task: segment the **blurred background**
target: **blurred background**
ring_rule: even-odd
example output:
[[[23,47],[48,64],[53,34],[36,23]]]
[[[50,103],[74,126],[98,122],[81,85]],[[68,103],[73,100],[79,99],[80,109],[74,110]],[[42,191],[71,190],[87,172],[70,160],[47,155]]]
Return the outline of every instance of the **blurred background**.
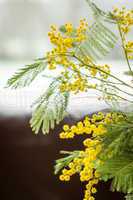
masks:
[[[53,170],[54,160],[59,158],[59,151],[62,149],[72,150],[81,148],[82,138],[72,141],[61,142],[58,137],[58,133],[62,131],[62,125],[65,123],[71,124],[76,123],[76,118],[81,118],[86,114],[109,107],[102,101],[98,101],[95,92],[89,93],[89,98],[79,98],[78,101],[74,98],[72,99],[68,109],[70,116],[63,121],[59,126],[47,136],[44,137],[41,133],[37,136],[33,134],[29,125],[29,120],[31,117],[31,106],[35,99],[49,86],[49,80],[42,77],[39,77],[30,87],[14,90],[5,87],[7,81],[15,72],[26,64],[32,63],[35,58],[42,57],[46,51],[50,49],[50,44],[47,35],[47,33],[51,24],[56,24],[59,26],[67,22],[71,22],[75,25],[77,25],[80,18],[86,17],[91,25],[93,21],[92,14],[85,0],[0,0],[0,200],[59,200],[82,200],[83,191],[81,188],[78,177],[75,177],[70,184],[63,184],[59,181],[57,176],[54,176]],[[122,56],[122,52],[118,44],[112,52],[102,62],[112,65],[114,72],[122,76],[122,72],[126,67],[125,63],[121,60]],[[124,4],[131,9],[133,8],[133,0],[95,0],[98,6],[105,10],[111,10],[114,5],[120,7]],[[115,199],[122,200],[122,195],[109,192],[110,183],[105,184],[101,183],[98,187],[98,192],[96,200],[106,199],[111,200]],[[114,32],[118,31],[114,28]],[[133,36],[131,32],[130,37]]]
[[[37,57],[42,56],[44,52],[48,50],[49,46],[49,41],[47,35],[48,30],[50,25],[53,24],[61,25],[69,21],[76,25],[81,17],[86,17],[88,20],[88,22],[92,23],[91,11],[89,9],[85,0],[0,0],[0,42],[1,46],[0,51],[0,60],[18,60],[27,59],[31,60]],[[107,0],[109,1],[103,0],[101,3],[101,0],[95,0],[95,2],[100,7],[105,10],[112,10],[113,6],[122,6],[124,2],[126,6],[133,9],[133,4],[132,0]]]
[[[80,18],[86,17],[91,25],[93,21],[92,13],[87,4],[85,0],[0,0],[0,66],[0,103],[1,109],[0,111],[6,113],[6,111],[13,113],[13,110],[21,110],[25,109],[30,110],[30,106],[34,101],[34,99],[49,85],[49,81],[40,78],[31,88],[26,88],[19,90],[13,91],[15,90],[10,91],[10,89],[3,89],[6,85],[7,80],[16,70],[20,68],[26,64],[32,63],[35,58],[42,57],[46,51],[50,49],[50,43],[47,35],[49,28],[51,24],[55,24],[59,26],[67,22],[71,22],[75,25],[77,25]],[[127,8],[133,9],[133,0],[101,0],[95,0],[95,2],[98,6],[106,11],[111,11],[114,5],[115,6],[121,7],[125,4]],[[109,64],[114,65],[114,60],[116,65],[120,67],[125,64],[121,63],[122,56],[122,52],[119,43],[115,48],[103,61],[108,60]],[[113,31],[117,33],[117,28],[113,27]],[[133,32],[131,32],[129,37],[131,37]],[[32,90],[34,85],[34,91]]]

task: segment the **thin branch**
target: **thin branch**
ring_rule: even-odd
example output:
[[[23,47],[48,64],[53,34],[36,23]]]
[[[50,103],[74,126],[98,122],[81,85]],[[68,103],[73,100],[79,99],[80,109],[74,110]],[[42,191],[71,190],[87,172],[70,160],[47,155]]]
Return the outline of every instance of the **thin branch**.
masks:
[[[131,73],[132,75],[133,73],[133,71],[132,71],[128,57],[127,52],[125,48],[124,41],[124,39],[121,29],[119,22],[117,22],[118,28],[120,35],[122,43],[122,47],[124,52],[125,58],[129,69]]]
[[[93,65],[89,65],[85,63],[75,55],[72,56],[74,57],[78,60],[84,65],[89,67],[90,68],[96,69],[97,70],[115,79],[120,82],[124,85],[133,89],[133,87],[120,79],[112,74],[109,73],[101,69],[100,69],[95,65],[91,66]]]

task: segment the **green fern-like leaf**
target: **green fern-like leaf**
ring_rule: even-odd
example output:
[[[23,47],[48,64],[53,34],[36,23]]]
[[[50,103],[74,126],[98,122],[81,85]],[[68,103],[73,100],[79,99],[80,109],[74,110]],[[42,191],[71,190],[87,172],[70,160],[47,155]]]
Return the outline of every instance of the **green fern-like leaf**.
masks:
[[[107,126],[107,132],[105,136],[103,138],[103,150],[100,154],[100,159],[103,160],[103,164],[100,166],[98,166],[98,169],[101,174],[101,178],[105,181],[109,180],[107,179],[112,179],[112,191],[116,190],[120,192],[122,192],[126,194],[130,194],[133,193],[133,128],[132,124],[133,120],[133,116],[128,113],[122,115],[121,121],[118,122]]]
[[[121,117],[118,122],[107,126],[107,132],[105,136],[103,136],[103,149],[101,153],[100,154],[100,158],[103,162],[103,164],[96,167],[99,171],[101,175],[101,179],[105,181],[112,179],[112,191],[116,190],[117,191],[122,192],[126,194],[130,194],[133,193],[133,128],[132,124],[133,120],[133,116],[128,113],[121,115]],[[131,196],[127,195],[129,196],[126,198],[130,200]]]
[[[108,178],[112,178],[113,179],[112,184],[112,189],[113,191],[116,190],[120,192],[127,193],[133,193],[133,154],[125,154],[121,155],[120,157],[120,155],[107,160],[99,169],[99,171],[103,177],[106,176],[108,176]]]
[[[54,80],[50,85],[46,92],[39,98],[35,105],[35,109],[33,113],[32,118],[30,121],[31,126],[33,131],[37,134],[41,128],[43,134],[49,133],[50,128],[51,129],[54,129],[55,125],[55,124],[59,124],[59,122],[63,120],[63,119],[66,114],[66,110],[68,102],[69,96],[68,92],[60,93],[59,88],[59,82],[56,80]]]
[[[128,113],[121,113],[121,117],[119,117],[119,122],[110,124],[111,125],[106,125],[107,131],[107,132],[103,137],[103,143],[104,147],[102,153],[101,152],[101,157],[106,160],[108,153],[112,155],[113,156],[120,154],[124,152],[133,152],[133,126],[132,124],[133,120],[133,116]]]
[[[116,44],[118,40],[117,36],[105,25],[105,22],[108,22],[108,24],[113,23],[115,24],[116,22],[113,18],[112,14],[101,10],[92,0],[86,0],[93,13],[94,19],[95,17],[95,22],[90,28],[88,31],[87,36],[87,40],[83,43],[85,44],[79,45],[81,46],[77,48],[77,52],[78,56],[83,54],[87,56],[88,56],[95,61],[98,59],[100,59],[107,55],[114,47]]]
[[[56,160],[54,168],[55,172],[55,174],[58,174],[60,170],[64,169],[63,168],[68,166],[69,164],[73,159],[78,157],[79,156],[79,152],[81,151],[75,151],[71,152],[61,151],[62,154],[68,154],[68,156],[63,157],[65,158],[61,158],[57,160]]]
[[[47,67],[47,62],[44,60],[38,60],[34,63],[29,65],[27,65],[23,68],[22,68],[17,72],[9,79],[7,83],[7,87],[15,88],[19,88],[24,87],[29,85],[34,81],[38,74],[40,74],[44,69],[45,71],[46,65]]]
[[[74,44],[73,47],[76,52],[76,56],[78,57],[83,56],[88,56],[93,60],[95,61],[102,58],[108,54],[115,46],[118,40],[117,36],[105,25],[103,24],[101,20],[97,20],[88,30],[86,34],[86,39],[82,44],[77,46],[77,45]],[[66,31],[65,26],[61,26],[60,29],[61,32],[65,33]],[[72,35],[74,38],[75,34],[75,29],[73,29]]]
[[[119,153],[126,152],[133,152],[133,130],[132,128],[126,129],[125,126],[122,130],[121,128],[121,134],[120,131],[117,135],[117,131],[114,131],[114,135],[113,136],[109,136],[108,140],[109,144],[107,146],[107,143],[106,143],[105,147],[108,152],[112,152],[114,156],[115,155]],[[107,142],[107,140],[105,141]],[[115,136],[116,135],[118,136]]]
[[[114,47],[116,44],[118,39],[116,36],[107,26],[103,25],[103,23],[98,20],[89,28],[87,33],[86,36],[87,38],[84,43],[83,42],[80,46],[76,47],[76,52],[77,56],[79,56],[83,55],[88,56],[93,60],[96,61],[94,60],[100,59],[107,55]]]
[[[115,19],[113,18],[112,13],[108,12],[106,12],[100,9],[94,2],[95,1],[90,0],[86,0],[86,1],[91,9],[95,18],[96,18],[96,20],[100,18],[103,18],[101,19],[110,23],[116,23]]]

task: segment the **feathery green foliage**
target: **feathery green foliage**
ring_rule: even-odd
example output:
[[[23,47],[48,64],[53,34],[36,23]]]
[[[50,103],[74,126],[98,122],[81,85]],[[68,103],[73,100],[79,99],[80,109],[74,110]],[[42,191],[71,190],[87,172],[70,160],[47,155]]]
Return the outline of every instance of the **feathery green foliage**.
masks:
[[[91,9],[95,18],[96,18],[96,20],[100,18],[105,21],[109,22],[110,23],[116,23],[116,22],[113,17],[111,13],[112,12],[106,12],[102,10],[91,0],[86,0],[86,1]]]
[[[129,152],[133,152],[133,120],[133,116],[131,116],[127,114],[121,121],[116,124],[112,124],[108,126],[107,127],[107,132],[105,137],[103,138],[104,148],[103,153],[102,151],[103,156],[105,156],[106,158],[107,153],[112,153],[112,155],[117,155],[118,153]]]
[[[102,58],[108,54],[115,46],[117,42],[118,39],[116,35],[105,25],[104,26],[101,20],[97,20],[88,30],[86,36],[87,39],[82,44],[77,46],[75,44],[74,49],[75,52],[76,50],[76,55],[77,57],[84,56],[88,56],[93,60],[95,61]],[[65,26],[61,26],[60,29],[61,32],[65,32]],[[74,29],[72,35],[76,34],[75,33],[75,30]]]
[[[69,155],[65,157],[60,159],[56,160],[54,168],[55,172],[54,170],[55,174],[58,174],[60,170],[61,170],[65,167],[69,165],[69,164],[73,159],[78,157],[79,156],[79,152],[81,151],[75,151],[69,152],[65,151],[61,151],[62,154],[67,154]]]
[[[52,82],[47,90],[37,101],[34,106],[35,106],[35,109],[32,115],[32,119],[30,121],[31,126],[33,131],[37,134],[41,128],[43,134],[49,133],[50,128],[51,129],[54,129],[55,125],[55,124],[59,124],[59,122],[63,120],[63,119],[66,114],[66,109],[68,104],[69,94],[70,93],[64,92],[65,93],[60,93],[59,88],[59,82],[57,79]]]
[[[130,194],[133,193],[133,124],[133,115],[131,115],[127,113],[121,121],[115,124],[110,124],[112,125],[107,126],[107,133],[105,137],[103,139],[103,150],[101,154],[100,155],[101,160],[103,160],[103,164],[98,166],[98,169],[101,175],[101,179],[105,181],[109,180],[107,179],[112,179],[112,191],[116,190],[120,192],[122,192],[126,194]],[[125,198],[129,199],[132,199],[132,195],[129,195]]]
[[[114,47],[116,45],[117,41],[118,38],[116,36],[107,26],[103,25],[103,23],[98,20],[90,27],[90,28],[88,31],[86,36],[87,38],[83,44],[82,44],[78,47],[76,52],[77,56],[86,55],[84,56],[88,56],[94,61],[102,58],[108,54]]]
[[[9,79],[7,83],[7,87],[15,88],[19,88],[24,87],[29,85],[34,81],[38,74],[39,74],[44,71],[47,65],[47,64],[46,60],[36,60],[36,62],[32,64],[28,65],[27,65],[23,68],[22,68],[17,72]]]
[[[112,189],[113,191],[116,190],[120,192],[127,193],[132,193],[133,191],[133,155],[132,153],[128,154],[124,154],[124,152],[122,155],[118,155],[109,159],[108,160],[104,162],[103,166],[100,167],[99,171],[103,177],[103,179],[108,177],[109,179],[112,178]]]

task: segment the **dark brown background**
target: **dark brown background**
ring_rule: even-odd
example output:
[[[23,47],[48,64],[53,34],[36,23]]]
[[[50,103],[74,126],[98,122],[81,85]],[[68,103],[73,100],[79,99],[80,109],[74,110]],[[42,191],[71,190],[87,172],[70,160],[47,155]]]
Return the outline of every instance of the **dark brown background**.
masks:
[[[73,124],[76,121],[70,117],[65,119],[56,129],[46,136],[40,135],[34,136],[29,126],[29,120],[30,116],[5,117],[1,115],[0,118],[0,200],[62,200],[82,200],[82,193],[81,184],[78,177],[73,178],[70,183],[62,183],[58,180],[58,176],[54,176],[53,172],[54,160],[60,157],[59,152],[62,148],[66,150],[80,149],[81,144],[83,138],[79,138],[69,141],[62,141],[58,139],[58,134],[61,130],[63,123]],[[113,193],[109,191],[110,183],[104,184],[102,183],[98,185],[98,192],[96,196],[96,200],[102,200],[106,199],[111,200],[120,200],[124,199],[123,196],[118,193]]]

